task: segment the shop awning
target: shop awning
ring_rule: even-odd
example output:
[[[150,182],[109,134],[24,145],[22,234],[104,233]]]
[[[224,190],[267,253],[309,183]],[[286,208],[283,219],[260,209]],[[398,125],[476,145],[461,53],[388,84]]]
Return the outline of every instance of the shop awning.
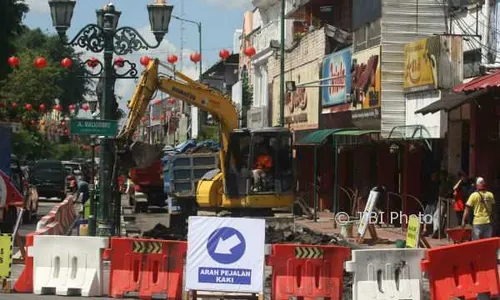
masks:
[[[425,107],[416,111],[415,114],[419,113],[424,115],[430,113],[434,113],[443,110],[448,112],[464,104],[468,103],[473,100],[482,95],[487,93],[488,91],[487,89],[483,89],[467,94],[450,94],[442,97],[440,100],[436,101]]]
[[[480,90],[484,90],[490,88],[496,88],[500,87],[500,70],[491,74],[481,76],[474,79],[468,82],[464,83],[458,85],[453,88],[454,92],[458,93],[461,92],[468,92]]]
[[[370,134],[380,133],[380,131],[378,130],[343,130],[345,131],[336,132],[332,135],[337,136],[360,136]]]
[[[333,135],[335,139],[334,140],[334,145],[338,146],[343,145],[357,145],[364,144],[372,140],[371,138],[368,140],[362,137],[373,134],[378,134],[377,139],[379,138],[380,130],[369,130],[353,129],[349,129],[351,130],[346,130],[334,133]]]
[[[295,143],[295,145],[307,146],[317,146],[323,144],[328,138],[329,137],[333,135],[334,133],[339,132],[346,130],[347,129],[323,129],[321,130],[317,130],[310,133],[300,140],[299,142]]]

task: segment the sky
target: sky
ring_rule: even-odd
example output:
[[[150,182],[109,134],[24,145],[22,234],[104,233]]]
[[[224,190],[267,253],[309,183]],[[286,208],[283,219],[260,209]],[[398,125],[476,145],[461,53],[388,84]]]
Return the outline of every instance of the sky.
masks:
[[[203,69],[205,70],[219,60],[218,52],[222,49],[233,50],[233,40],[234,32],[242,27],[244,11],[252,9],[250,0],[167,0],[167,4],[174,5],[173,15],[202,23],[202,55]],[[113,0],[112,3],[122,12],[118,26],[131,26],[138,30],[151,45],[156,44],[156,40],[150,30],[149,20],[146,5],[153,3],[153,0]],[[154,50],[140,51],[122,58],[136,62],[140,71],[143,67],[139,63],[140,57],[146,55],[166,61],[168,54],[176,54],[180,60],[181,37],[181,21],[172,18],[170,23],[169,30],[160,47]],[[67,33],[69,38],[73,38],[83,26],[89,23],[95,23],[95,10],[107,4],[110,0],[77,0],[70,28]],[[24,23],[31,28],[40,28],[46,32],[55,34],[57,32],[53,29],[47,0],[24,0],[30,7],[30,12],[26,15]],[[197,26],[190,23],[184,23],[184,47],[183,72],[196,80],[199,75],[199,67],[189,60],[189,54],[199,51],[199,36]],[[125,108],[126,102],[131,97],[136,86],[136,81],[129,79],[116,80],[115,93],[121,98],[120,107]],[[81,49],[76,50],[84,52],[84,57],[89,58],[93,56],[100,59],[102,55],[85,52]]]

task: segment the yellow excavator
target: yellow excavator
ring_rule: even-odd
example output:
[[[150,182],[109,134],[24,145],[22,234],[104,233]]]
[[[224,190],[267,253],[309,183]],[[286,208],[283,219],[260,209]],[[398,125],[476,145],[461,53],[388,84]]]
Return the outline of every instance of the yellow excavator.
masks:
[[[195,205],[201,209],[234,211],[248,215],[267,213],[276,208],[292,209],[294,201],[293,189],[294,179],[292,161],[292,134],[287,128],[275,127],[256,129],[238,129],[238,112],[230,98],[217,91],[195,81],[156,59],[151,61],[141,76],[139,83],[129,105],[130,110],[126,124],[116,139],[128,150],[121,153],[121,163],[130,167],[146,167],[161,156],[161,147],[132,141],[132,137],[147,109],[149,103],[158,90],[207,112],[220,124],[222,146],[219,155],[220,169],[208,173],[198,182]],[[158,72],[160,65],[169,71],[170,75]]]

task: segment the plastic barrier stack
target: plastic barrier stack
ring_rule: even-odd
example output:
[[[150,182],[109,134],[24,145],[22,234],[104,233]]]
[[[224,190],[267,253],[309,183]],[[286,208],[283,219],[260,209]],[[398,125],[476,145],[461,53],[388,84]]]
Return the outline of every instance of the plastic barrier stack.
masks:
[[[183,273],[184,261],[187,249],[187,243],[180,241],[173,241],[144,239],[122,238],[111,238],[111,248],[109,253],[111,258],[111,266],[109,290],[109,295],[114,298],[121,298],[130,293],[137,293],[140,299],[150,299],[153,297],[160,297],[168,299],[182,299],[183,283]]]
[[[50,212],[39,220],[37,224],[36,231],[28,234],[27,233],[25,245],[27,249],[34,245],[34,237],[41,235],[60,235],[64,234],[71,229],[71,225],[76,219],[76,213],[74,209],[73,196],[68,196],[64,201],[54,206]],[[21,293],[33,293],[33,258],[28,249],[28,255],[25,260],[25,266],[20,276],[14,286],[14,291]]]
[[[423,283],[422,271],[426,273],[429,280],[430,300],[471,299],[493,299],[500,296],[500,281],[497,262],[497,252],[500,247],[500,237],[428,249],[374,249],[352,250],[346,247],[317,245],[273,244],[266,262],[272,269],[272,281],[271,300],[281,300],[293,298],[306,300],[317,299],[343,300],[344,270],[354,274],[353,300],[423,299],[422,287]],[[36,232],[28,235],[27,240],[29,256],[24,271],[14,287],[17,292],[43,294],[72,295],[77,294],[90,297],[105,295],[104,287],[109,286],[108,295],[114,298],[136,295],[143,299],[159,298],[174,299],[183,299],[184,264],[187,248],[187,242],[133,238],[113,238],[62,236],[52,235],[58,222],[52,222]],[[102,277],[104,259],[110,259],[109,285]]]
[[[419,264],[425,256],[425,249],[369,249],[365,250],[356,250],[352,252],[352,260],[346,263],[346,272],[354,273],[353,290],[353,300],[366,300],[371,299],[376,300],[399,299],[421,299],[422,283],[422,275]]]
[[[349,259],[350,253],[350,249],[345,247],[331,246],[293,245],[291,244],[275,244],[270,247],[272,252],[267,261],[267,265],[273,266],[272,281],[272,299],[277,300],[287,300],[291,297],[302,297],[305,299],[327,298],[333,300],[337,300],[342,299],[342,294],[344,266],[344,262]]]
[[[500,238],[491,238],[454,245],[446,246],[428,250],[426,254],[426,258],[422,263],[422,271],[426,272],[429,279],[431,298],[433,300],[446,300],[456,298],[468,300],[471,299],[481,299],[480,296],[490,299],[496,297],[500,297],[500,282],[497,261],[497,252],[500,247]]]
[[[100,237],[60,236],[45,236],[41,235],[34,237],[34,246],[29,249],[34,261],[33,267],[34,271],[33,281],[34,287],[34,293],[38,295],[78,295],[88,297],[103,296],[103,267],[102,254],[103,250],[109,247],[109,239]]]

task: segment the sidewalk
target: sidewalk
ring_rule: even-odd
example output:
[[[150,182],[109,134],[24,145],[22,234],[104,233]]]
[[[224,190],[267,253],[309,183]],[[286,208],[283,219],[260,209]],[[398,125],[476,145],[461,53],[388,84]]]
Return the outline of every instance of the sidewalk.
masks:
[[[376,227],[376,231],[379,238],[387,241],[383,243],[379,243],[371,245],[370,234],[367,229],[365,236],[366,242],[359,246],[363,248],[392,248],[396,247],[395,241],[400,240],[406,240],[406,232],[403,232],[401,228],[386,228]],[[340,235],[341,227],[334,228],[334,218],[331,213],[319,213],[317,222],[306,219],[297,219],[296,221],[298,224],[308,228],[316,232],[327,235]],[[442,235],[440,240],[429,237],[426,238],[432,248],[452,244],[453,242],[447,239],[446,235]],[[346,241],[352,244],[356,244],[357,226],[354,224],[353,233],[355,238],[345,238]]]

